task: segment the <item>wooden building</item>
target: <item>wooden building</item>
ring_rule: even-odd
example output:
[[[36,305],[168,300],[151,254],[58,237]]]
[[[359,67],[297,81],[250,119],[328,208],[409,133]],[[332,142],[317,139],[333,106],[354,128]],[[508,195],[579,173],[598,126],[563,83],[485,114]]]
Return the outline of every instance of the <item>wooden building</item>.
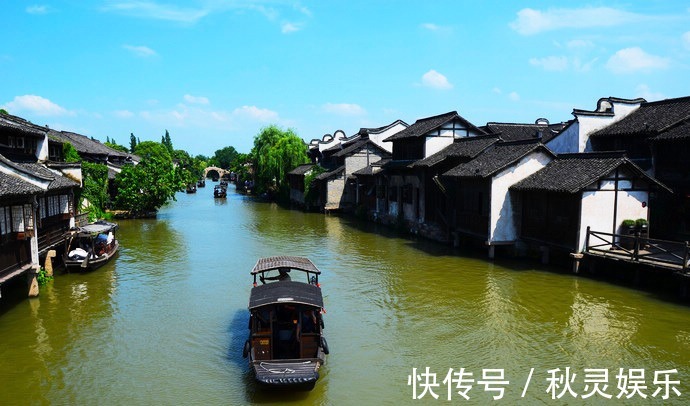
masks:
[[[573,253],[581,253],[585,244],[587,226],[596,232],[619,233],[623,219],[648,219],[650,191],[657,189],[662,192],[669,192],[664,186],[648,175],[621,152],[561,154],[542,169],[510,187],[511,192],[515,194],[517,224],[520,239],[525,242]]]
[[[490,257],[494,256],[494,246],[513,244],[519,239],[516,226],[514,205],[508,190],[511,186],[543,168],[553,159],[554,155],[537,139],[506,142],[497,142],[473,159],[457,166],[443,174],[444,183],[448,185],[450,200],[448,219],[454,234],[476,237],[483,241],[489,248]]]

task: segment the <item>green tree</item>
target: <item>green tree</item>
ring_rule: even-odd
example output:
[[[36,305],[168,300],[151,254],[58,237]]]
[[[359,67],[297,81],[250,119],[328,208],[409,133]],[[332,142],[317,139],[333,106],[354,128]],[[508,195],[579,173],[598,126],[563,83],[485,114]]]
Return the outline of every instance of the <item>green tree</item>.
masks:
[[[70,143],[66,142],[63,145],[63,154],[65,162],[81,162],[81,158],[78,153],[78,152]]]
[[[115,140],[114,139],[110,140],[109,139],[103,144],[117,151],[128,153],[129,149],[126,147],[122,145],[117,144]]]
[[[210,159],[210,163],[221,168],[225,169],[229,169],[234,161],[237,157],[238,153],[234,147],[230,146],[217,150],[216,149],[214,156]]]
[[[184,184],[177,173],[168,149],[163,144],[150,141],[145,141],[137,144],[134,153],[142,158],[138,165],[126,166],[116,177],[116,182],[118,189],[118,194],[115,202],[117,207],[128,211],[135,215],[144,215],[155,212],[169,200],[174,198],[175,193],[183,188]]]
[[[174,150],[170,135],[169,134],[168,130],[166,128],[165,133],[165,134],[166,135],[162,136],[162,140],[161,142],[168,150],[170,154],[172,154]]]
[[[132,132],[130,135],[130,147],[129,152],[134,153],[137,143],[137,139]]]
[[[290,129],[284,131],[277,126],[272,125],[263,129],[254,139],[254,146],[251,153],[253,157],[253,164],[255,172],[255,190],[259,193],[266,192],[287,195],[289,191],[287,187],[287,173],[298,165],[308,162],[307,147],[303,140]]]
[[[110,197],[108,193],[108,167],[104,164],[100,164],[83,161],[81,164],[82,168],[83,187],[81,193],[80,206],[89,212],[89,219],[93,221],[97,219],[107,217],[105,211],[110,203]]]

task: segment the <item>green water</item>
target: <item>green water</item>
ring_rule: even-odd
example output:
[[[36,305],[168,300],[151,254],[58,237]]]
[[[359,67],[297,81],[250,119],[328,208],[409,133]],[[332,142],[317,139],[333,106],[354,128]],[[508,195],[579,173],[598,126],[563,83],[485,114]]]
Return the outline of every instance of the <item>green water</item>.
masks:
[[[211,184],[194,195],[178,194],[177,201],[161,211],[157,220],[120,221],[121,250],[116,260],[90,274],[58,274],[36,299],[21,301],[0,314],[0,404],[120,405],[141,404],[190,405],[294,404],[317,405],[408,404],[447,404],[448,388],[443,382],[449,372],[471,372],[470,404],[487,404],[497,392],[486,391],[480,382],[485,369],[502,369],[505,379],[503,404],[544,404],[690,404],[690,307],[669,302],[651,294],[577,276],[532,268],[532,264],[498,262],[494,263],[431,243],[402,239],[382,229],[336,217],[290,211],[231,193],[227,200],[213,200]],[[322,270],[326,332],[331,353],[313,392],[269,394],[254,386],[241,349],[247,334],[247,302],[252,280],[248,273],[258,257],[283,254],[309,256]],[[627,375],[634,369],[644,369],[645,398],[616,399],[619,369]],[[583,401],[585,369],[607,370],[610,401],[595,395]],[[547,370],[569,368],[574,393],[552,401]],[[654,371],[678,369],[671,379],[680,381],[670,399],[652,398]],[[415,368],[421,378],[427,367],[438,385],[420,399],[423,381],[407,380]],[[466,402],[453,388],[451,398],[455,403]],[[521,397],[531,370],[530,385]]]

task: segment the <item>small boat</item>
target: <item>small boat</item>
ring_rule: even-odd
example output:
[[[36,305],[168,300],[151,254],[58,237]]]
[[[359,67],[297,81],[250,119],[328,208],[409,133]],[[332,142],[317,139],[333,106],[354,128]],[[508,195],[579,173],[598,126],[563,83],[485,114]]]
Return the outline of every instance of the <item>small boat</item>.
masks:
[[[197,186],[198,188],[205,187],[205,179],[201,178],[197,181]]]
[[[214,198],[225,198],[227,195],[227,189],[224,187],[220,185],[216,185],[215,187],[214,185]]]
[[[329,353],[328,345],[323,334],[324,325],[322,316],[324,312],[322,294],[318,279],[321,272],[308,258],[291,256],[277,256],[259,259],[251,272],[254,277],[254,284],[251,290],[248,309],[250,313],[249,327],[250,333],[243,349],[243,356],[248,359],[257,382],[268,387],[312,390],[319,377],[319,369],[325,362],[325,355]],[[296,278],[302,281],[291,278],[290,273]],[[257,279],[263,283],[258,286]]]
[[[186,193],[191,194],[191,193],[195,193],[197,192],[197,188],[195,184],[193,183],[189,183],[191,184],[188,184],[186,189]]]
[[[88,271],[96,269],[108,262],[117,252],[119,248],[119,243],[114,234],[118,227],[117,224],[104,221],[99,221],[73,230],[71,235],[67,239],[63,261],[67,271]]]

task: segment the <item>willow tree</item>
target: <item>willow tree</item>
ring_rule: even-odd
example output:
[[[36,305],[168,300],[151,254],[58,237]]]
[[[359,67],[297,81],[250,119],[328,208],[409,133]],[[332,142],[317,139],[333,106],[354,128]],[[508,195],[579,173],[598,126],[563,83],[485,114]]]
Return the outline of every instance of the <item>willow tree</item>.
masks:
[[[263,129],[254,139],[254,145],[251,154],[254,158],[255,184],[255,190],[260,193],[265,192],[272,194],[281,191],[287,193],[287,173],[299,165],[308,162],[307,147],[303,140],[290,129],[284,131],[277,126],[272,125]]]

